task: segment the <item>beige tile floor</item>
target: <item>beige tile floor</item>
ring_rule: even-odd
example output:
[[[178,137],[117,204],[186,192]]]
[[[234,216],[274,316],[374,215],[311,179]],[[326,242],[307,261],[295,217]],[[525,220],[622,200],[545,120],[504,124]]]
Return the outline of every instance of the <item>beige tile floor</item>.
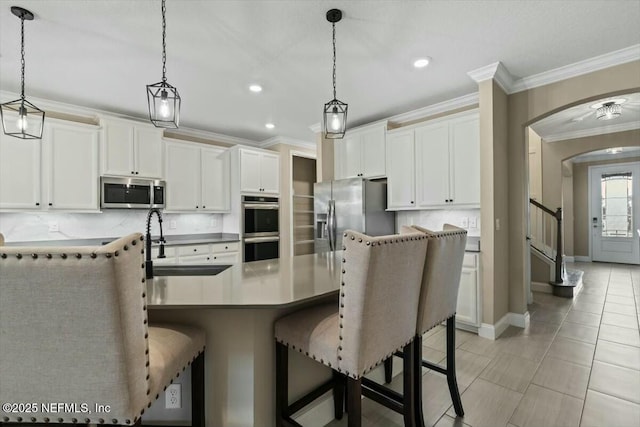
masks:
[[[598,263],[575,263],[568,267],[585,271],[582,291],[572,300],[536,293],[530,307],[531,323],[527,330],[511,327],[495,342],[463,331],[457,330],[456,355],[457,373],[465,414],[465,418],[457,418],[453,410],[444,376],[424,369],[423,384],[425,422],[427,426],[516,427],[570,427],[640,427],[640,336],[638,320],[640,313],[640,267]],[[401,416],[366,399],[363,403],[363,427],[398,427],[403,425]],[[423,344],[426,356],[444,364],[444,328],[440,327],[426,334]],[[340,421],[332,421],[327,427],[347,426],[346,417]],[[401,391],[401,379],[398,375],[391,385]]]

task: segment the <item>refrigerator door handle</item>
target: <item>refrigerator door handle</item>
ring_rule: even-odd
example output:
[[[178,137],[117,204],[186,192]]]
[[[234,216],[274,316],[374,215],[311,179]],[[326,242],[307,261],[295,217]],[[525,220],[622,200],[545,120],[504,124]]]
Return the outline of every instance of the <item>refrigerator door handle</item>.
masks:
[[[336,228],[335,219],[335,200],[329,200],[328,207],[327,221],[328,235],[330,251],[335,251],[335,242],[336,238],[335,233]]]

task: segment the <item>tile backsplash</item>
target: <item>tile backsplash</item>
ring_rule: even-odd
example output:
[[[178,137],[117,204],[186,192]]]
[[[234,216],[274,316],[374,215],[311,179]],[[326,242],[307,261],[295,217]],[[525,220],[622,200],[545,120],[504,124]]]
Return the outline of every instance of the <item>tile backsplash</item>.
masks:
[[[53,212],[31,213],[0,213],[0,231],[8,242],[75,239],[113,237],[118,237],[135,232],[145,233],[147,210],[110,210],[99,213],[57,213]],[[217,233],[222,232],[222,214],[205,214],[195,213],[193,214],[163,214],[163,230],[166,235],[182,234]],[[154,217],[151,230],[155,236],[159,233],[157,222]]]
[[[480,209],[470,209],[450,210],[431,210],[409,211],[398,211],[396,217],[396,228],[398,231],[402,225],[418,225],[431,230],[441,230],[444,223],[446,223],[458,226],[467,229],[469,236],[480,236]]]

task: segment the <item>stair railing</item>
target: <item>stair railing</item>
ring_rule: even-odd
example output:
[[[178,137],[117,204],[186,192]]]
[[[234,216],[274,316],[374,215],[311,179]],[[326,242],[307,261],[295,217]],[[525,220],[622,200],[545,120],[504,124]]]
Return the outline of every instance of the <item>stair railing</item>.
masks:
[[[554,284],[558,284],[563,283],[562,272],[563,261],[562,252],[562,208],[557,208],[555,212],[533,199],[530,199],[531,208],[530,211],[530,238],[532,247],[552,261],[555,265],[555,277]]]

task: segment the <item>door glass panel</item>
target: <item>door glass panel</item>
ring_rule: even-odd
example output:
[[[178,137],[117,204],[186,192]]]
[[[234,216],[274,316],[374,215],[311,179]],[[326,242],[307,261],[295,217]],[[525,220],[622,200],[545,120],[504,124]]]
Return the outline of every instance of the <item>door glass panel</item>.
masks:
[[[601,178],[602,225],[602,237],[633,237],[632,228],[633,228],[632,219],[632,172],[623,173],[603,174]]]

